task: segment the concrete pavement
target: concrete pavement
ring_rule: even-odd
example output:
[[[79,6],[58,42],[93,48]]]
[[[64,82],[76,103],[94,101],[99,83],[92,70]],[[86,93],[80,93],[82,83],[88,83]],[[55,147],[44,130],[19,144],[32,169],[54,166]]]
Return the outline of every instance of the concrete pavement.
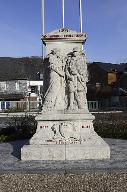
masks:
[[[105,139],[105,140],[109,145],[111,149],[111,159],[103,160],[93,160],[73,161],[30,161],[26,162],[20,161],[20,151],[23,145],[24,145],[29,142],[27,140],[23,141],[19,141],[7,143],[1,143],[0,146],[0,172],[7,172],[14,171],[23,172],[21,171],[28,172],[34,172],[61,171],[87,171],[102,170],[106,171],[106,170],[110,171],[117,170],[122,170],[126,171],[127,169],[127,151],[126,147],[127,145],[127,141],[125,140],[109,139]]]

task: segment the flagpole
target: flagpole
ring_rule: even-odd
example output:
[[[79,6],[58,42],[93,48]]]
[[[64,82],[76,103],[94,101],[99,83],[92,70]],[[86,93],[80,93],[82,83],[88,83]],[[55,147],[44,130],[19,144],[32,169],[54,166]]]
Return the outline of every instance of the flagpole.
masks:
[[[62,0],[62,26],[64,29],[65,25],[65,9],[64,0]]]
[[[45,5],[44,0],[42,0],[42,35],[44,35],[45,31],[45,18],[44,20],[45,16]],[[44,60],[45,49],[44,51],[45,47],[42,39],[42,56]]]
[[[79,4],[80,14],[80,32],[83,33],[83,17],[82,4],[82,0],[79,0]],[[82,44],[82,49],[83,51],[84,47]]]
[[[80,9],[80,31],[82,34],[83,30],[83,18],[82,5],[82,0],[78,0],[80,1],[79,5]]]

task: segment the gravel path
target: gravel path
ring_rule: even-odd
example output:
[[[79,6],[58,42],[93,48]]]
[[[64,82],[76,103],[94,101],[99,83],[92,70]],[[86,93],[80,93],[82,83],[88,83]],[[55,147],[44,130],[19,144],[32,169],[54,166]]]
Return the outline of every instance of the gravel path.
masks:
[[[34,174],[8,174],[0,175],[0,192],[127,192],[127,174],[125,173],[81,173],[81,172],[76,174],[72,173],[65,174],[61,173]]]

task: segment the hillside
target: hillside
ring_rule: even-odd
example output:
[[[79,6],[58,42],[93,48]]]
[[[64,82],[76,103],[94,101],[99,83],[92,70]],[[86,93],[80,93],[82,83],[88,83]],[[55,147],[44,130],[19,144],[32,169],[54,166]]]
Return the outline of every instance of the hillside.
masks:
[[[24,57],[20,58],[4,57],[0,57],[0,80],[5,80],[22,79],[33,79],[33,80],[37,79],[37,74],[38,72],[42,73],[42,61],[41,57]]]

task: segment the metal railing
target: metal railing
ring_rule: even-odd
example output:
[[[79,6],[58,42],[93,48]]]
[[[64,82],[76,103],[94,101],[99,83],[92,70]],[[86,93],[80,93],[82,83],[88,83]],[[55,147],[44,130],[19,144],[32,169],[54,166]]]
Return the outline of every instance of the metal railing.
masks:
[[[27,101],[0,101],[0,111],[4,112],[3,111],[7,112],[6,111],[8,110],[17,112],[20,111],[22,112],[27,111],[37,111],[41,110],[41,102],[35,101],[29,101],[31,102]],[[99,108],[99,102],[97,101],[88,101],[88,106],[89,110],[98,110]]]
[[[18,111],[34,111],[39,110],[40,104],[39,102],[35,101],[29,101],[31,102],[27,101],[0,101],[0,111],[2,111],[2,112],[7,110]]]
[[[91,110],[98,110],[100,106],[100,105],[99,101],[90,101],[86,102],[88,103],[88,109]]]
[[[0,112],[37,112],[41,111],[42,106],[41,102],[37,101],[31,101],[27,100],[29,101],[0,101]],[[104,106],[102,102],[100,101],[88,101],[88,108],[91,112],[98,111],[127,111],[127,106],[123,105],[125,106],[120,105],[119,107],[109,106]]]

